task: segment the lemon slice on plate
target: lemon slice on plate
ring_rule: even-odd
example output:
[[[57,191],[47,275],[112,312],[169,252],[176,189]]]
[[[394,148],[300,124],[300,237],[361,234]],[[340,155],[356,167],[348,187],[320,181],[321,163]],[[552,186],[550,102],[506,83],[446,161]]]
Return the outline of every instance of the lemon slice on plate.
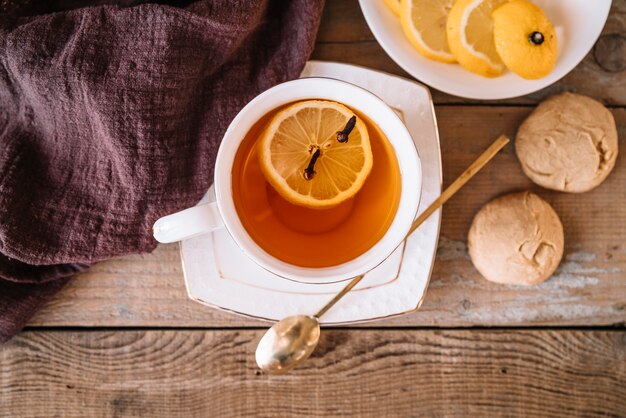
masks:
[[[556,64],[557,52],[557,37],[553,25],[541,9],[537,6],[525,0],[514,0],[499,7],[493,12],[494,32],[494,38],[496,50],[507,68],[526,79],[536,79],[544,77],[550,73]]]
[[[395,14],[399,16],[400,14],[400,8],[401,0],[384,0],[385,3],[391,11]]]
[[[311,208],[324,208],[334,206],[356,195],[363,185],[372,168],[373,158],[367,127],[349,108],[337,102],[318,100],[308,100],[295,103],[280,111],[274,116],[263,132],[259,144],[259,160],[266,179],[281,196],[292,203]]]
[[[447,37],[451,51],[461,66],[470,71],[486,77],[495,77],[501,74],[504,69],[504,65],[497,52],[494,41],[492,13],[494,9],[509,0],[458,0],[454,5],[450,13],[447,23]]]
[[[446,30],[446,22],[450,11],[454,3],[454,0],[401,0],[400,15],[402,27],[406,37],[419,53],[428,58],[444,62],[455,62],[455,59],[448,45]]]

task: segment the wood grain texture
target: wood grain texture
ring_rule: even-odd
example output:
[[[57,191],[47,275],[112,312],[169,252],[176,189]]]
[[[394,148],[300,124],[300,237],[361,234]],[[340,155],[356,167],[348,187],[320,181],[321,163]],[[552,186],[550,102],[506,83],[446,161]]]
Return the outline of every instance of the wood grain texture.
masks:
[[[554,93],[565,91],[571,91],[589,95],[611,105],[626,105],[626,0],[614,0],[609,17],[599,40],[583,61],[571,72],[558,82],[531,95],[502,101],[482,102],[479,103],[502,103],[533,104]],[[314,59],[351,63],[407,77],[411,77],[391,59],[377,42],[366,24],[357,0],[327,0],[315,50],[312,57]],[[434,103],[468,103],[476,101],[455,97],[438,91],[433,90]]]
[[[182,331],[141,331],[27,332],[0,348],[0,415],[15,417],[92,416],[209,417],[316,417],[519,416],[566,417],[585,416],[626,416],[626,331],[413,331],[336,330],[323,332],[321,344],[308,362],[288,376],[265,376],[256,369],[253,353],[262,331]]]
[[[531,110],[528,106],[553,93],[567,90],[587,94],[615,107],[622,152],[614,171],[600,188],[581,195],[560,194],[535,187],[522,173],[511,145],[444,207],[441,239],[430,286],[423,308],[411,315],[376,323],[377,329],[324,330],[319,348],[303,367],[289,376],[271,377],[260,374],[254,363],[254,350],[263,330],[242,328],[267,324],[211,309],[187,299],[177,245],[160,246],[153,254],[127,257],[98,264],[77,278],[29,322],[42,328],[22,333],[0,348],[0,417],[112,416],[189,417],[281,417],[354,416],[358,417],[477,416],[601,416],[626,417],[626,329],[611,330],[460,330],[406,329],[401,327],[620,325],[626,324],[626,129],[626,0],[614,0],[611,15],[599,41],[581,64],[564,79],[538,93],[488,106],[434,91],[443,152],[444,182],[447,186],[501,132],[513,138],[518,125]],[[560,215],[566,228],[566,256],[556,276],[542,285],[529,288],[491,284],[480,277],[468,258],[465,241],[470,222],[482,204],[504,192],[531,188],[551,203]],[[313,58],[351,63],[406,76],[376,42],[365,23],[356,0],[328,0]],[[123,330],[115,326],[229,328],[223,329]],[[111,327],[111,329],[47,330],[47,326]]]
[[[624,324],[626,319],[626,155],[626,109],[612,109],[618,125],[621,150],[614,171],[600,187],[585,194],[567,194],[548,191],[535,186],[523,174],[510,144],[498,156],[444,207],[440,244],[432,279],[423,307],[413,314],[376,323],[375,326],[474,326],[603,325]],[[177,245],[162,246],[153,254],[128,257],[99,264],[77,278],[31,321],[31,325],[58,326],[170,326],[237,327],[264,324],[258,321],[212,310],[186,298]],[[473,268],[465,246],[466,235],[473,216],[484,203],[502,193],[530,188],[553,205],[564,223],[566,243],[565,259],[555,277],[537,287],[504,286],[486,282]],[[532,109],[524,107],[437,106],[436,110],[441,134],[445,185],[457,177],[492,140],[502,133],[514,138],[517,127]]]

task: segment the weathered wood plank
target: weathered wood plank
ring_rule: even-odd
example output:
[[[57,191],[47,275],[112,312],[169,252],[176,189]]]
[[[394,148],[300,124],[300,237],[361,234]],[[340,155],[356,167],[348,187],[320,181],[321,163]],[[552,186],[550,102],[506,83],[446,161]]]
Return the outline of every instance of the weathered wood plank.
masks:
[[[310,360],[289,376],[273,377],[260,374],[255,366],[253,353],[262,331],[180,331],[139,331],[25,332],[0,349],[0,415],[13,417],[58,416],[242,417],[246,416],[289,417],[353,416],[357,417],[462,416],[624,416],[626,409],[626,331],[467,331],[339,330],[324,332],[321,346]]]
[[[524,104],[533,104],[552,94],[563,91],[573,91],[592,96],[608,104],[625,106],[626,102],[626,0],[614,0],[608,21],[597,44],[581,63],[568,75],[553,85],[531,95],[502,101],[507,103]],[[411,77],[391,59],[377,42],[366,24],[357,0],[327,0],[313,56],[314,59],[343,62],[360,65],[407,77]],[[456,97],[437,91],[433,91],[433,96],[436,103],[468,103],[473,101]]]
[[[602,186],[585,194],[565,194],[546,191],[534,186],[522,173],[511,145],[500,155],[444,208],[440,248],[428,294],[420,311],[410,315],[377,323],[377,326],[484,326],[587,325],[624,324],[626,319],[626,201],[626,109],[613,109],[619,128],[621,152],[614,171]],[[161,246],[154,254],[128,257],[98,264],[75,280],[31,321],[32,325],[61,326],[201,326],[234,327],[262,324],[255,321],[210,309],[187,299],[176,245]],[[468,258],[464,242],[472,218],[482,204],[502,193],[527,188],[534,190],[551,202],[562,218],[566,232],[566,257],[556,277],[540,286],[528,288],[491,284],[480,277]],[[451,182],[494,137],[503,132],[513,136],[517,126],[531,110],[523,107],[438,106],[437,112],[441,134],[445,183]]]

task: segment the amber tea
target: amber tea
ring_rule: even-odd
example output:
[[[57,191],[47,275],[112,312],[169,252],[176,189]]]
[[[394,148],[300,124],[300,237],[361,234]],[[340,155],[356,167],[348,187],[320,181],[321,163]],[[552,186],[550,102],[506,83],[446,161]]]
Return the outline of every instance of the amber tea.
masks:
[[[393,221],[401,197],[401,177],[395,153],[392,146],[379,128],[363,114],[353,111],[366,125],[372,150],[373,162],[372,169],[364,184],[354,197],[330,208],[314,209],[294,204],[284,199],[266,180],[261,168],[258,155],[258,144],[260,136],[271,119],[281,109],[275,109],[259,120],[246,135],[237,152],[232,169],[232,190],[235,207],[242,224],[252,239],[269,254],[287,263],[303,267],[331,267],[350,261],[367,251],[381,239]]]

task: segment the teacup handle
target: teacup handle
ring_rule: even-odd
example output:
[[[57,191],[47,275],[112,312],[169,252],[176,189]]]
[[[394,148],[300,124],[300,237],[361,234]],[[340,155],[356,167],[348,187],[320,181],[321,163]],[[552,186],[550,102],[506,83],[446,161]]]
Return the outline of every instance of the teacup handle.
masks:
[[[161,243],[171,243],[213,231],[224,227],[216,202],[212,202],[192,207],[184,210],[161,218],[156,221],[153,226],[153,235],[156,240]]]

